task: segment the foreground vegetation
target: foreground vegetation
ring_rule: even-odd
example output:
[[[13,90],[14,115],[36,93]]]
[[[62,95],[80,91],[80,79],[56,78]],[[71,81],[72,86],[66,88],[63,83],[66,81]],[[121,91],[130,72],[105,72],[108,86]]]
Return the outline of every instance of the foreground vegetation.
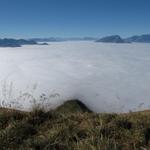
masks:
[[[150,111],[125,114],[97,114],[92,112],[83,104],[77,100],[72,101],[68,101],[56,109],[45,112],[42,110],[36,109],[31,112],[22,112],[14,110],[0,109],[0,149],[3,150],[9,149],[12,150],[51,150],[123,150],[137,150],[135,149],[144,150],[148,150],[150,147]]]

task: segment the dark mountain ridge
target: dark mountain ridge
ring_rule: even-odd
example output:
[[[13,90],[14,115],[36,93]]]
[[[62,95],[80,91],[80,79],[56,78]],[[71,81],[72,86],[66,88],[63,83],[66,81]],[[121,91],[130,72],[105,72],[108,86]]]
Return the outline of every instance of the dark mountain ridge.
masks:
[[[128,38],[125,39],[125,41],[130,42],[135,42],[146,43],[150,43],[150,34],[145,34],[143,35],[138,35],[132,36]]]
[[[5,39],[0,39],[0,47],[21,47],[23,45],[34,45],[38,44],[36,41],[32,40],[18,39],[13,39],[3,38]]]
[[[96,42],[100,42],[111,43],[125,43],[127,42],[118,35],[113,35],[111,36],[107,36],[102,38],[98,40],[96,40]]]
[[[134,42],[141,43],[150,43],[150,34],[146,34],[142,35],[137,35],[126,38],[123,38],[118,35],[113,35],[104,37],[97,40],[95,41],[97,42],[112,43],[130,43]]]

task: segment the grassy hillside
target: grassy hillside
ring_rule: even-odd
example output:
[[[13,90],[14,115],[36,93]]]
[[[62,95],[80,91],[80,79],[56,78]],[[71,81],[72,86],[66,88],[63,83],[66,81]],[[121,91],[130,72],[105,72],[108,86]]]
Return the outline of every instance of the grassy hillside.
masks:
[[[68,101],[61,106],[54,110],[50,110],[49,112],[45,112],[42,110],[34,110],[31,112],[22,112],[14,110],[4,109],[0,109],[0,150],[6,150],[8,149],[13,150],[50,150],[137,150],[146,150],[150,148],[150,111],[125,114],[97,114],[90,111],[84,104],[77,100],[72,101]]]

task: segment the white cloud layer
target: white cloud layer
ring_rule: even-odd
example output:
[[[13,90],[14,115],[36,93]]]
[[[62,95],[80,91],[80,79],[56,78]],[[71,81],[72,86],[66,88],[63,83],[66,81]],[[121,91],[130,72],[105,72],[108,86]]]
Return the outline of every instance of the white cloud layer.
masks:
[[[106,44],[90,42],[57,42],[55,43],[51,43],[47,46],[38,46],[40,45],[32,46],[24,46],[20,48],[0,48],[0,80],[1,86],[0,97],[1,105],[7,105],[11,103],[13,108],[16,105],[20,105],[21,109],[27,109],[31,107],[30,99],[33,99],[29,96],[24,96],[26,92],[29,93],[35,97],[38,102],[40,94],[45,93],[51,106],[62,103],[63,100],[74,98],[80,99],[92,109],[98,112],[121,112],[125,111],[146,109],[150,107],[150,44]]]

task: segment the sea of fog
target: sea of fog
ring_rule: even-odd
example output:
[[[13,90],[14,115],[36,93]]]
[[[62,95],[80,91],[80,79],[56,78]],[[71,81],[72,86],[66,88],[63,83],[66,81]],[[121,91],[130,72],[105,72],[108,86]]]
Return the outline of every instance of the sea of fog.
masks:
[[[0,48],[0,105],[4,107],[10,107],[27,110],[36,105],[42,104],[46,107],[55,107],[64,101],[70,99],[79,99],[82,101],[93,110],[97,112],[124,112],[142,110],[150,108],[150,44],[109,44],[90,42],[85,42],[53,42],[48,45],[43,45],[25,46],[18,48]]]

